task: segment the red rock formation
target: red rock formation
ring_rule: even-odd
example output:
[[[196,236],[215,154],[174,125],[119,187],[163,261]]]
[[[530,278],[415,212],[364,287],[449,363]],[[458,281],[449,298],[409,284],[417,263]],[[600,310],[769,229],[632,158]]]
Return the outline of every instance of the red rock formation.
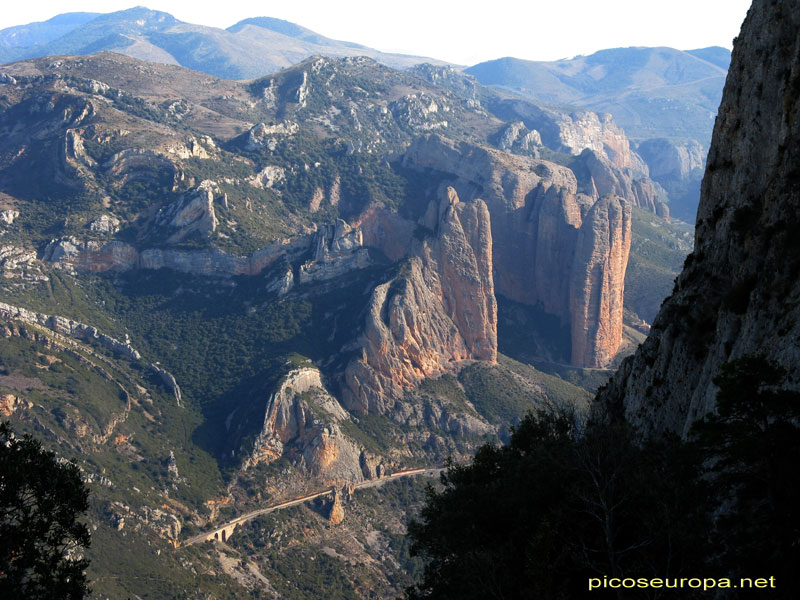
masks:
[[[570,288],[570,310],[572,317],[572,363],[578,365],[607,364],[613,359],[622,338],[623,299],[624,279],[631,242],[631,206],[618,196],[603,196],[589,211],[579,232],[575,251]]]
[[[421,170],[430,169],[457,177],[453,184],[462,198],[483,198],[491,215],[495,284],[497,292],[513,300],[531,305],[541,305],[545,311],[557,316],[571,328],[573,344],[577,345],[572,354],[573,364],[584,367],[606,366],[618,349],[622,328],[621,312],[624,276],[630,247],[630,208],[622,198],[612,202],[615,208],[609,208],[609,201],[578,193],[576,177],[570,169],[545,161],[510,155],[464,142],[459,143],[432,135],[418,139],[404,156],[404,166]],[[610,295],[599,304],[589,301],[604,294]]]
[[[344,379],[344,402],[349,409],[365,412],[387,412],[406,391],[415,387],[423,378],[437,376],[451,363],[467,359],[476,359],[495,362],[497,354],[497,313],[492,272],[492,240],[488,208],[481,200],[462,204],[451,187],[439,203],[432,202],[421,224],[427,232],[423,240],[416,240],[410,257],[393,280],[377,287],[373,292],[364,331],[360,338],[361,354],[347,366]]]
[[[319,371],[314,368],[301,368],[289,372],[268,399],[262,428],[248,457],[243,464],[244,470],[263,462],[271,462],[283,456],[304,464],[312,475],[327,481],[359,481],[363,478],[360,449],[342,433],[338,423],[350,418],[335,398],[331,396],[323,386]]]

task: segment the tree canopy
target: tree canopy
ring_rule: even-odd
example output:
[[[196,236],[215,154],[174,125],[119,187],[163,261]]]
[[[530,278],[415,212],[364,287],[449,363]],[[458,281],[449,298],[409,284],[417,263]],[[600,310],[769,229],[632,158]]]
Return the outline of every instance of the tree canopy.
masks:
[[[88,492],[81,479],[79,469],[74,463],[58,461],[53,452],[44,450],[39,442],[28,435],[16,437],[7,421],[0,425],[0,541],[0,597],[9,598],[65,599],[74,600],[83,598],[88,592],[85,570],[89,562],[82,557],[82,551],[89,546],[89,533],[86,525],[78,520],[88,508]]]
[[[719,387],[717,411],[696,424],[688,440],[667,436],[644,438],[627,423],[579,422],[573,414],[541,409],[522,420],[506,446],[484,445],[468,465],[449,464],[438,491],[431,487],[421,515],[409,525],[413,553],[426,560],[423,579],[406,593],[407,599],[566,599],[586,597],[589,578],[731,578],[775,578],[776,588],[731,590],[725,598],[796,598],[799,586],[793,573],[800,561],[800,420],[800,393],[789,390],[785,370],[759,357],[745,357],[726,364],[715,382]],[[676,594],[675,590],[621,589],[593,593],[591,597],[658,598]],[[680,589],[681,598],[709,597],[702,589]]]

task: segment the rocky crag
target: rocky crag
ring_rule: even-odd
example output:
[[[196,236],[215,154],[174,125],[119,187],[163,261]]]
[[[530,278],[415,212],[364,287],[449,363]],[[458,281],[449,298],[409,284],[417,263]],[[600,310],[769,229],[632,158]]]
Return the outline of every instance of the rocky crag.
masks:
[[[580,186],[574,170],[546,161],[507,154],[484,146],[455,142],[434,134],[418,138],[399,160],[404,168],[435,171],[444,176],[457,178],[455,185],[464,199],[484,198],[492,218],[492,236],[500,241],[493,245],[489,239],[491,270],[497,273],[499,293],[524,304],[539,305],[571,328],[572,364],[584,367],[605,367],[614,357],[621,341],[623,283],[630,245],[630,203],[623,198],[635,196],[633,189],[620,183],[611,170],[604,171],[609,177],[590,177],[591,187]],[[75,270],[94,272],[168,268],[186,273],[218,276],[257,275],[280,260],[292,264],[308,254],[309,258],[299,268],[282,273],[274,288],[287,292],[294,283],[328,279],[371,263],[365,247],[378,248],[394,262],[408,256],[423,256],[414,247],[414,233],[420,225],[435,233],[441,231],[428,214],[421,219],[428,225],[417,224],[390,211],[369,206],[351,225],[342,220],[311,233],[278,240],[242,258],[215,249],[151,248],[139,250],[131,243],[119,241],[79,240],[73,237],[54,240],[44,248],[43,259]],[[208,179],[156,213],[145,238],[162,235],[170,246],[193,234],[211,235],[217,222],[214,206],[223,201],[216,183]],[[444,362],[491,353],[447,351]],[[587,149],[579,156],[598,166],[610,162]],[[484,325],[464,324],[461,331],[497,327],[491,318]],[[424,368],[408,381],[435,373],[438,369]],[[486,269],[483,253],[479,253],[474,268]],[[458,244],[439,252],[460,252]],[[491,315],[492,310],[481,310],[476,314]]]
[[[284,456],[306,473],[314,477],[324,476],[326,482],[337,481],[356,482],[379,475],[360,466],[370,462],[360,449],[341,431],[340,422],[350,420],[350,415],[328,391],[323,384],[319,370],[312,367],[293,369],[285,376],[268,399],[264,413],[264,423],[252,447],[242,449],[246,457],[241,467],[246,470],[263,462],[268,463]],[[226,420],[226,427],[232,437],[240,436],[241,432],[230,430],[244,427],[244,423],[237,423],[230,427],[236,416],[233,412]]]
[[[480,198],[467,203],[460,202],[456,191],[450,186],[439,202],[432,201],[419,225],[424,231],[422,240],[410,241],[412,250],[393,279],[375,288],[370,299],[364,331],[359,340],[360,356],[350,362],[345,373],[344,402],[350,410],[385,413],[409,390],[417,386],[425,377],[437,377],[452,363],[470,359],[494,362],[497,356],[497,312],[492,271],[492,239],[489,211]]]
[[[800,221],[800,156],[797,151],[800,144],[800,1],[755,0],[735,44],[732,61],[715,127],[704,180],[695,236],[695,249],[653,325],[649,338],[633,357],[628,358],[605,390],[596,397],[598,410],[626,418],[650,431],[667,430],[685,434],[693,422],[713,409],[716,390],[712,380],[726,361],[745,355],[763,355],[786,368],[791,386],[800,386],[800,277],[800,258],[796,234]]]
[[[351,307],[360,322],[331,354],[320,360],[347,410],[383,415],[416,414],[417,408],[402,405],[404,397],[424,380],[457,370],[467,360],[494,362],[498,351],[496,293],[556,316],[569,331],[570,361],[578,367],[606,367],[614,358],[621,344],[623,283],[630,244],[630,206],[638,204],[657,211],[657,190],[624,134],[610,118],[585,111],[537,111],[527,102],[523,121],[498,116],[486,90],[451,69],[430,66],[408,73],[394,71],[365,58],[314,58],[269,77],[243,84],[109,54],[92,57],[26,61],[8,66],[9,79],[2,84],[10,107],[0,114],[0,156],[15,168],[0,168],[0,203],[14,256],[36,247],[39,258],[80,279],[85,271],[127,280],[161,269],[221,279],[252,277],[270,298],[300,299],[367,269],[385,269],[371,281],[363,304]],[[59,219],[38,198],[59,198],[67,184],[72,198]],[[484,431],[485,423],[459,421],[449,413],[438,421],[455,430]],[[175,402],[191,404],[185,383]],[[37,177],[28,177],[33,159],[43,166]],[[567,166],[536,158],[555,153]],[[517,154],[491,148],[492,143]]]
[[[530,150],[544,147],[575,157],[569,165],[578,179],[580,191],[595,195],[614,194],[624,197],[633,204],[661,216],[669,216],[669,207],[664,201],[667,195],[664,189],[651,178],[648,164],[632,147],[626,135],[609,114],[580,110],[554,110],[519,99],[504,99],[488,104],[493,113],[512,122],[496,144],[500,149],[514,151],[539,157],[541,153]],[[661,155],[652,150],[651,159],[656,162]],[[538,140],[538,145],[530,140]]]

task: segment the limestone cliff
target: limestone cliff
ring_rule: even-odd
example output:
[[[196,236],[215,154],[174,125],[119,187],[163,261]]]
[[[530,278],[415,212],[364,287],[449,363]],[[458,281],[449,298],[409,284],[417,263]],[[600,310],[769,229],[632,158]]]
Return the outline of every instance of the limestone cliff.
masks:
[[[120,241],[101,242],[93,240],[80,240],[70,237],[53,240],[44,248],[42,259],[71,270],[99,273],[110,271],[120,272],[135,269],[155,270],[165,268],[189,274],[227,277],[235,275],[257,275],[278,261],[297,261],[305,254],[311,255],[299,268],[299,281],[303,283],[333,278],[350,270],[363,268],[371,264],[361,229],[339,219],[330,225],[322,225],[314,234],[303,234],[290,238],[277,240],[244,257],[236,256],[215,248],[194,250],[151,248],[140,250],[128,243]],[[213,193],[201,185],[199,193],[189,195],[176,204],[163,209],[156,215],[156,222],[173,232],[169,240],[177,241],[194,232],[209,232],[216,222],[212,203]],[[286,293],[294,281],[286,287],[283,282],[274,289],[284,288]],[[289,270],[288,279],[294,279],[294,273]],[[406,247],[396,258],[404,255]]]
[[[664,178],[686,179],[694,169],[701,169],[704,165],[705,154],[703,146],[695,140],[690,140],[683,142],[677,142],[662,138],[647,139],[637,147],[637,153],[641,156],[648,166],[651,177],[657,180]]]
[[[23,308],[0,302],[0,319],[6,320],[13,319],[28,323],[44,326],[58,334],[72,338],[89,342],[95,342],[129,360],[138,361],[141,357],[140,353],[132,347],[127,339],[123,342],[101,332],[95,327],[57,315],[48,315],[31,311]]]
[[[617,350],[622,328],[622,310],[610,309],[622,305],[624,275],[630,246],[630,205],[622,199],[602,199],[579,192],[575,174],[570,169],[545,161],[510,155],[472,144],[455,142],[433,135],[416,140],[404,157],[404,166],[420,170],[429,169],[456,178],[451,183],[463,199],[481,197],[491,213],[492,257],[497,292],[513,300],[530,305],[539,305],[547,312],[557,316],[571,328],[573,365],[589,367],[605,366]],[[603,306],[586,300],[603,294]]]
[[[315,235],[312,243],[314,249],[312,257],[299,267],[299,279],[300,283],[329,279],[353,270],[363,268],[370,265],[369,251],[363,245],[363,234],[360,228],[351,226],[341,219],[337,219],[333,224],[321,226]]]
[[[132,245],[123,241],[100,242],[92,240],[79,240],[73,237],[52,240],[44,249],[42,259],[68,269],[91,272],[122,271],[133,269],[153,269],[167,268],[180,272],[198,275],[228,276],[235,275],[256,275],[280,258],[295,258],[310,248],[314,238],[308,235],[301,235],[293,238],[277,240],[244,257],[232,255],[215,248],[194,250],[150,248],[139,251]]]
[[[484,201],[460,202],[454,189],[448,188],[439,202],[432,202],[420,225],[423,230],[422,240],[416,239],[409,257],[392,280],[377,287],[372,294],[363,334],[359,338],[360,354],[348,364],[344,375],[343,396],[347,408],[355,411],[385,413],[407,391],[415,387],[424,378],[440,375],[448,364],[470,358],[494,362],[497,355],[497,313],[492,272],[492,241],[489,213]]]
[[[638,174],[643,174],[647,171],[640,159],[631,149],[630,143],[625,133],[614,121],[611,115],[582,110],[565,111],[538,105],[528,101],[519,99],[504,99],[492,108],[498,115],[510,121],[520,119],[529,129],[538,131],[544,144],[554,150],[579,155],[583,150],[589,149],[606,158],[616,167],[632,169]]]
[[[165,242],[169,244],[179,242],[194,233],[204,236],[208,236],[216,230],[217,222],[214,206],[214,193],[218,187],[214,181],[204,179],[197,188],[183,195],[179,200],[160,209],[155,218],[155,226],[168,228],[169,236]]]
[[[716,389],[712,381],[723,363],[747,354],[762,354],[786,368],[793,386],[800,385],[800,257],[797,233],[800,223],[800,154],[796,151],[800,145],[800,1],[754,0],[736,44],[711,144],[698,213],[694,254],[689,257],[672,294],[655,319],[650,336],[634,356],[626,360],[608,387],[597,396],[597,407],[611,415],[624,416],[647,430],[669,430],[685,434],[693,422],[714,408]]]

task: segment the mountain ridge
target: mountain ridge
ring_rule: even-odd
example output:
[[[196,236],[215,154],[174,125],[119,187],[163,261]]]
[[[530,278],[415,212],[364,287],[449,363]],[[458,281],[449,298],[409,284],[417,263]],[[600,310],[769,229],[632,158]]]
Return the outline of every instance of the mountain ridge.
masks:
[[[612,113],[634,140],[661,137],[681,138],[692,132],[694,137],[707,135],[709,139],[713,121],[703,125],[703,114],[706,122],[715,113],[726,71],[720,64],[724,61],[725,49],[716,47],[686,51],[681,51],[666,47],[632,47],[600,50],[594,54],[556,61],[533,61],[507,57],[474,65],[464,70],[483,83],[499,86],[545,102],[580,105],[595,110]],[[669,88],[691,90],[692,126],[688,128],[678,125],[644,125],[640,112],[623,98],[646,92],[655,98],[655,94],[666,94]],[[715,82],[719,90],[713,97],[705,97],[706,81]],[[704,54],[713,57],[713,62],[703,59]]]
[[[241,558],[216,544],[175,551],[173,545],[239,513],[334,484],[347,499],[347,483],[470,454],[479,443],[506,439],[508,427],[534,406],[585,405],[589,394],[564,380],[587,382],[607,371],[565,366],[563,380],[499,355],[500,316],[536,358],[605,366],[622,346],[622,284],[632,227],[632,204],[641,204],[658,238],[658,189],[614,120],[585,110],[543,109],[517,98],[513,105],[528,121],[494,112],[506,100],[449,67],[426,65],[400,72],[366,58],[313,57],[271,75],[243,83],[104,51],[95,55],[29,59],[4,66],[0,74],[0,294],[7,305],[30,310],[35,319],[13,308],[0,316],[0,409],[10,414],[18,431],[35,432],[66,457],[76,457],[93,482],[94,574],[102,593],[119,598],[144,590],[163,598],[179,588],[212,592],[227,584],[229,597],[244,597],[266,580],[284,591],[298,584],[326,596],[305,574],[317,566],[395,598],[410,561],[403,543],[405,509],[424,495],[420,485],[397,504],[368,513],[355,499],[344,504],[347,516],[333,528],[326,505],[312,505],[274,521],[248,524],[230,540]],[[50,327],[81,333],[80,347],[63,344]],[[254,585],[240,573],[242,555],[263,575]],[[137,350],[126,360],[104,350],[103,343]],[[160,576],[142,583],[135,573],[145,567]],[[509,296],[500,307],[498,289]]]
[[[423,62],[447,64],[435,59],[381,52],[355,43],[333,40],[290,22],[268,17],[257,17],[243,20],[226,29],[182,22],[169,14],[140,6],[126,10],[97,14],[91,19],[71,24],[68,31],[57,37],[52,24],[47,26],[49,33],[36,45],[28,46],[0,44],[0,61],[7,62],[42,56],[95,53],[104,50],[111,50],[146,60],[181,65],[222,78],[239,80],[260,77],[297,63],[313,55],[349,56],[368,55],[393,67],[407,67]],[[0,31],[0,40],[13,35],[24,25]]]

